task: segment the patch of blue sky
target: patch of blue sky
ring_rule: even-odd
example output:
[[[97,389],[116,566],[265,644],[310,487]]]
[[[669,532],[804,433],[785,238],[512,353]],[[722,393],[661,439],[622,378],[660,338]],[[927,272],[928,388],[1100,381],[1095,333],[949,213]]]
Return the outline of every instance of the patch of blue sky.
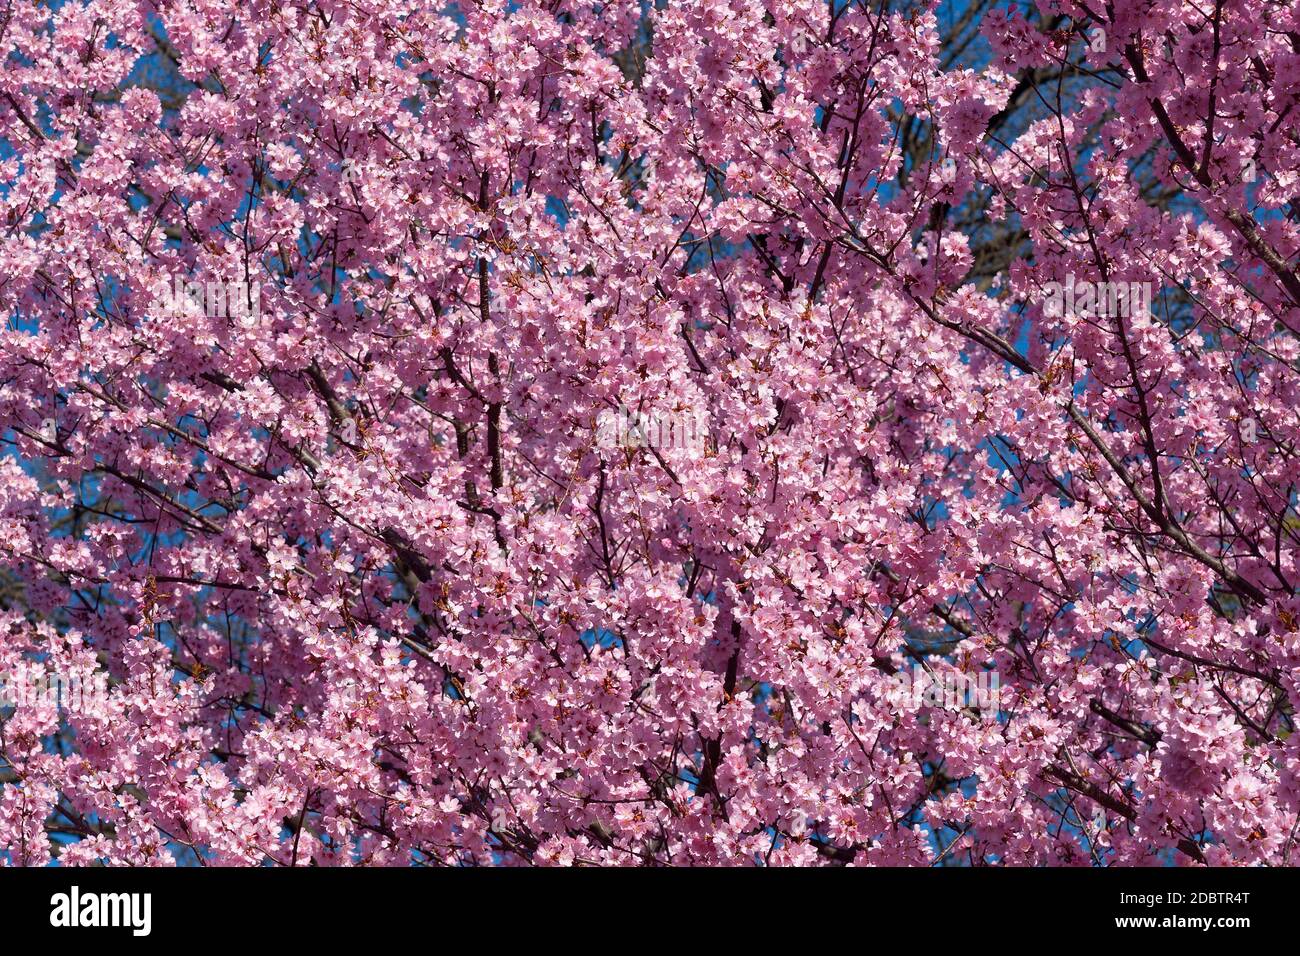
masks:
[[[580,640],[586,648],[591,649],[598,646],[605,649],[616,648],[624,648],[624,642],[616,633],[604,628],[597,628],[584,631],[580,636]]]

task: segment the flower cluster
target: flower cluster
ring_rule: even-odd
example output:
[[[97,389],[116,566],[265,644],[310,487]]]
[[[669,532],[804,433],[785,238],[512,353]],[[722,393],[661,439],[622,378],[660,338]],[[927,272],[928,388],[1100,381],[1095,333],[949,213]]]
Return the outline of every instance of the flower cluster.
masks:
[[[0,710],[0,860],[11,864],[658,865],[1287,863],[1300,803],[1300,739],[1292,734],[1300,671],[1300,280],[1297,7],[1281,0],[1083,6],[1068,0],[942,17],[935,2],[512,0],[444,4],[328,0],[14,2],[0,20],[6,49],[0,105],[0,673],[38,662],[50,673],[107,675],[101,706],[75,710],[19,701]],[[998,676],[996,701],[983,712],[897,692],[900,672]],[[687,440],[604,435],[609,410],[693,424]],[[1115,287],[1150,289],[1133,308],[1046,308],[1054,292]],[[185,290],[178,308],[158,308],[159,282]]]

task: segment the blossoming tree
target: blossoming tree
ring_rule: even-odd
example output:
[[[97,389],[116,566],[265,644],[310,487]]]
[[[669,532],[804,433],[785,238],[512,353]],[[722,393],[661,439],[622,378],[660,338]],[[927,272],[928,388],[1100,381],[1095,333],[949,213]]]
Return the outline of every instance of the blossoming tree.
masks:
[[[9,864],[595,864],[1288,863],[1300,817],[1300,739],[1291,736],[1300,678],[1300,521],[1297,517],[1300,357],[1300,7],[1284,0],[1041,0],[1037,6],[840,0],[642,2],[337,0],[73,0],[55,5],[13,0],[0,14],[6,60],[0,83],[0,670],[109,677],[93,707],[23,698],[0,710],[0,852]],[[996,706],[944,706],[909,686],[996,674]],[[702,426],[702,441],[669,441],[649,420]]]

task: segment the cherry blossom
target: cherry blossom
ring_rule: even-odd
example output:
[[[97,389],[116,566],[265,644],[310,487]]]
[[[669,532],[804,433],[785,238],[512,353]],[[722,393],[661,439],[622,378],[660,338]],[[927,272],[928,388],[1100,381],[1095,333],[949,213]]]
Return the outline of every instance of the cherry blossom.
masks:
[[[1300,751],[1291,735],[1300,680],[1300,417],[1300,234],[1297,223],[1300,6],[1275,0],[940,5],[758,0],[383,2],[79,0],[12,4],[0,15],[0,218],[0,671],[107,677],[93,707],[39,702],[0,707],[0,862],[16,865],[574,865],[1287,864],[1300,822]],[[951,684],[996,675],[993,709],[898,691],[900,673]],[[1062,307],[1065,286],[1097,290],[1097,308]],[[606,439],[609,421],[671,423]],[[659,441],[686,421],[692,440]]]

